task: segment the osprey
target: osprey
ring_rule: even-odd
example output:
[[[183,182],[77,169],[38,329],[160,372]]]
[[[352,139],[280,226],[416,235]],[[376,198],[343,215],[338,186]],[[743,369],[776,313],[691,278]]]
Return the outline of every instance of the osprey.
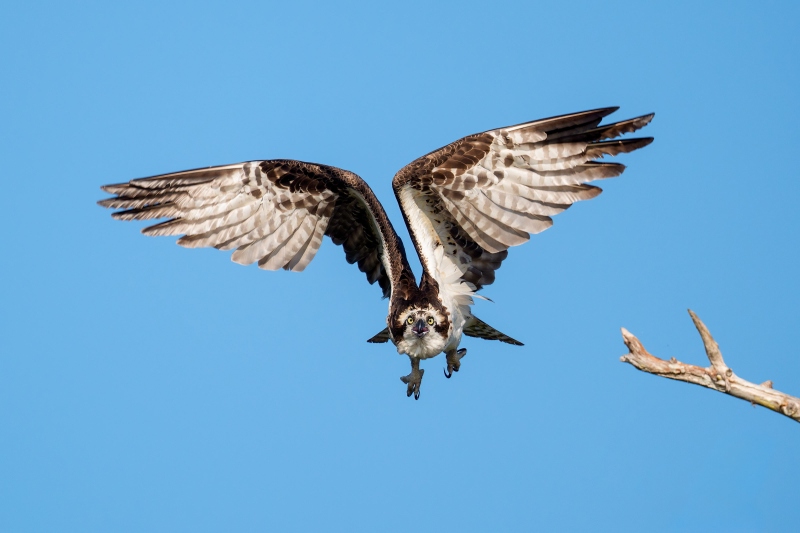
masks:
[[[596,161],[604,156],[633,151],[650,143],[653,138],[615,138],[648,125],[654,114],[600,126],[602,119],[619,108],[609,107],[539,120],[469,135],[419,158],[401,169],[392,180],[393,189],[423,268],[419,284],[413,274],[402,243],[370,187],[357,174],[334,167],[292,160],[262,160],[172,173],[101,187],[114,196],[99,202],[101,206],[118,209],[111,217],[122,220],[170,219],[141,230],[148,236],[179,235],[178,245],[233,250],[232,261],[245,265],[256,263],[261,269],[302,271],[314,257],[325,235],[344,248],[346,260],[364,272],[370,284],[378,283],[390,303],[385,328],[367,342],[392,342],[411,362],[411,373],[400,378],[407,386],[407,395],[419,398],[423,372],[419,361],[446,353],[446,378],[458,371],[467,349],[458,349],[463,335],[521,345],[518,341],[485,324],[472,313],[473,298],[482,287],[492,284],[509,248],[552,226],[552,217],[579,201],[596,197],[602,190],[586,183],[617,176],[626,168],[618,163]]]

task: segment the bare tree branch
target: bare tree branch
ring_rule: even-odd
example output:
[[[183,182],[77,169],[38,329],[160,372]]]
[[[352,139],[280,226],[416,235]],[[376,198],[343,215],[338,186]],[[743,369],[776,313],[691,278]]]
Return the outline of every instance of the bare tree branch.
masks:
[[[673,358],[667,361],[654,356],[647,352],[640,341],[625,328],[621,328],[623,339],[630,353],[621,357],[620,361],[629,363],[641,371],[672,379],[700,385],[765,407],[800,422],[800,399],[772,389],[772,381],[766,381],[758,386],[735,375],[725,363],[718,345],[706,327],[696,314],[689,310],[690,315],[703,341],[711,366],[706,368],[683,363]]]

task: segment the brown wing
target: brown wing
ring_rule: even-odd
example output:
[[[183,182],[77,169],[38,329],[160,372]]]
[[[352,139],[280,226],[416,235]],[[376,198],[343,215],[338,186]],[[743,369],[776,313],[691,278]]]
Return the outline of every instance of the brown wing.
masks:
[[[224,250],[235,250],[231,260],[244,265],[255,263],[262,269],[302,271],[318,251],[324,234],[328,235],[335,244],[343,246],[348,263],[356,263],[371,284],[378,282],[385,296],[389,296],[393,286],[412,275],[402,245],[382,207],[367,184],[355,174],[333,167],[290,160],[266,160],[193,170],[133,180],[127,183],[103,186],[103,190],[116,196],[98,202],[101,206],[124,210],[113,213],[114,218],[124,220],[170,219],[142,230],[145,235],[183,235],[177,243],[186,247],[213,247]]]
[[[442,285],[465,282],[477,289],[492,283],[509,247],[525,243],[532,233],[538,233],[552,226],[552,216],[570,207],[574,202],[596,197],[602,190],[586,183],[619,175],[626,167],[617,163],[603,163],[594,159],[635,150],[652,142],[652,138],[609,140],[645,126],[653,118],[652,114],[600,127],[601,120],[618,108],[604,108],[530,122],[468,136],[420,158],[403,168],[394,178],[393,187],[423,266]],[[441,244],[444,252],[435,252]]]

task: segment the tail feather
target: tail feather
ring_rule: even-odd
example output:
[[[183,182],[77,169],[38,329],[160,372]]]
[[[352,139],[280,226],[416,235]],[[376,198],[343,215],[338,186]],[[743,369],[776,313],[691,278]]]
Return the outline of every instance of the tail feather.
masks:
[[[498,340],[513,345],[522,346],[522,343],[495,329],[476,317],[472,316],[467,322],[463,330],[463,333],[468,336],[490,340]]]
[[[387,327],[377,334],[371,338],[366,341],[372,343],[384,343],[390,341],[390,336],[389,331]]]

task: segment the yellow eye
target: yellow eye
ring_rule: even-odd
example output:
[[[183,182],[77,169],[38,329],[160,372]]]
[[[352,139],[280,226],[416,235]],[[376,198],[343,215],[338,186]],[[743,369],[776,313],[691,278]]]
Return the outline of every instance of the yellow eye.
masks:
[[[409,316],[407,320],[407,322],[409,325],[414,323],[414,321],[413,317]]]
[[[433,317],[428,317],[427,320],[428,325],[434,325],[434,321],[435,322]]]

